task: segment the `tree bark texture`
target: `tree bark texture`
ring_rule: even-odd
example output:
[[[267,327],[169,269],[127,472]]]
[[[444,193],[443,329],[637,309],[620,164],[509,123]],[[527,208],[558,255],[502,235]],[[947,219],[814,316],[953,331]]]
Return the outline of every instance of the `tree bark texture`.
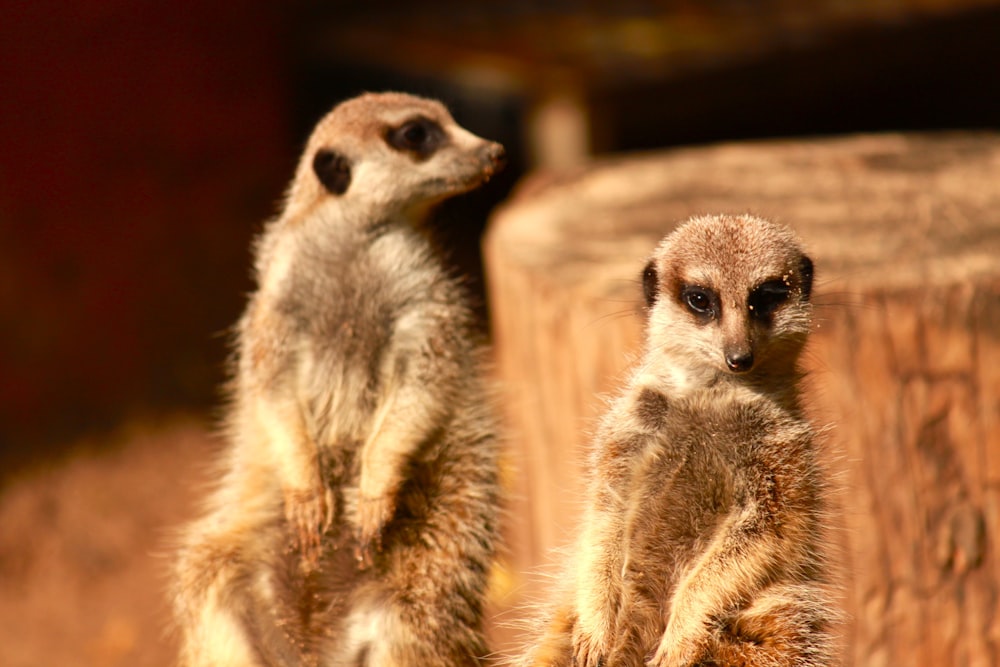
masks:
[[[640,270],[656,243],[679,222],[695,214],[748,212],[788,224],[801,236],[817,267],[814,332],[806,354],[807,400],[824,435],[827,464],[837,491],[832,498],[830,523],[845,586],[845,665],[949,665],[988,666],[1000,664],[1000,567],[996,546],[1000,519],[1000,134],[887,135],[724,145],[618,157],[582,166],[571,173],[531,175],[493,219],[484,246],[499,374],[504,382],[515,497],[510,518],[511,566],[522,601],[539,595],[539,578],[527,574],[560,560],[552,549],[569,545],[580,505],[583,455],[605,396],[619,387],[642,337]]]

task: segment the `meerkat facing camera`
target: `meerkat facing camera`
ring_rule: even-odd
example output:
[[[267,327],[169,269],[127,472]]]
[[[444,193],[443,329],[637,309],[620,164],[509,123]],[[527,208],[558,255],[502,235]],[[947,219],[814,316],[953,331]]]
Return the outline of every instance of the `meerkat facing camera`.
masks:
[[[318,123],[308,142],[279,218],[268,223],[255,248],[257,286],[237,327],[232,399],[227,422],[228,448],[202,517],[184,530],[172,591],[181,640],[181,665],[475,665],[486,652],[481,626],[485,589],[497,538],[498,485],[496,425],[483,370],[484,352],[462,284],[446,272],[419,226],[431,205],[484,183],[502,166],[503,148],[460,128],[440,103],[402,93],[366,94],[339,105]]]
[[[593,443],[586,507],[567,589],[560,593],[545,632],[523,660],[530,665],[618,666],[819,667],[837,663],[833,628],[839,616],[831,594],[823,531],[825,485],[811,428],[800,405],[798,360],[809,332],[813,265],[790,230],[753,216],[703,216],[684,223],[661,242],[642,274],[647,317],[644,353],[629,382],[602,421]]]

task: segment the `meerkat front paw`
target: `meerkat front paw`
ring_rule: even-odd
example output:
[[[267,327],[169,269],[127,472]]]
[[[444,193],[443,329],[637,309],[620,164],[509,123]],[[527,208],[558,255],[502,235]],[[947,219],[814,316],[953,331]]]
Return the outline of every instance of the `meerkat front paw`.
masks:
[[[285,515],[291,530],[294,547],[298,548],[301,553],[303,567],[308,570],[317,568],[322,548],[322,536],[331,525],[333,516],[333,505],[332,492],[324,487],[313,489],[289,489],[285,491]]]
[[[375,553],[381,550],[382,546],[381,542],[383,530],[392,517],[395,511],[395,496],[383,496],[369,497],[363,496],[359,498],[358,509],[358,540],[359,544],[357,557],[362,568],[366,568],[372,565]]]
[[[573,650],[572,663],[573,667],[604,667],[607,662],[606,658],[611,647],[608,643],[592,634],[585,633],[577,629],[573,636]]]
[[[698,663],[698,657],[703,653],[702,648],[698,643],[690,640],[673,639],[667,634],[661,641],[654,656],[647,663],[647,667],[695,667]]]

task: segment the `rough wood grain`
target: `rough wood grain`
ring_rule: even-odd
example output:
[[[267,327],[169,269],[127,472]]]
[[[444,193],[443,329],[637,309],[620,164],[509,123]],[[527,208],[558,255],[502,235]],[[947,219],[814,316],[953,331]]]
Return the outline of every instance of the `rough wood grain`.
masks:
[[[572,174],[533,176],[492,220],[485,249],[499,371],[506,386],[519,497],[512,511],[511,537],[515,571],[535,570],[571,534],[579,501],[580,453],[602,404],[600,394],[615,389],[641,336],[638,275],[651,247],[678,222],[696,213],[750,212],[790,224],[801,236],[817,264],[817,321],[807,360],[816,421],[830,424],[830,464],[844,490],[835,499],[831,521],[842,547],[846,586],[845,607],[853,619],[846,629],[847,665],[995,665],[1000,663],[1000,562],[996,552],[1000,513],[1000,136],[987,134],[861,136],[837,139],[729,145],[627,156],[582,167]],[[527,600],[537,591],[530,576],[519,589]]]

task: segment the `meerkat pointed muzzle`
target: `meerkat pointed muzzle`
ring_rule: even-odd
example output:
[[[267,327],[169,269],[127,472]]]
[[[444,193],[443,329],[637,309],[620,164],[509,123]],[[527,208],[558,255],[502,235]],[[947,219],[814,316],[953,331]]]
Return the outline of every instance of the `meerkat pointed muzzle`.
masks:
[[[495,175],[504,169],[507,163],[507,158],[505,149],[502,144],[494,142],[487,142],[479,151],[479,157],[483,164],[481,175],[481,182],[486,183]]]
[[[502,144],[494,142],[490,142],[481,151],[487,164],[492,168],[492,173],[498,172],[506,166],[507,162],[507,157],[505,149]]]

